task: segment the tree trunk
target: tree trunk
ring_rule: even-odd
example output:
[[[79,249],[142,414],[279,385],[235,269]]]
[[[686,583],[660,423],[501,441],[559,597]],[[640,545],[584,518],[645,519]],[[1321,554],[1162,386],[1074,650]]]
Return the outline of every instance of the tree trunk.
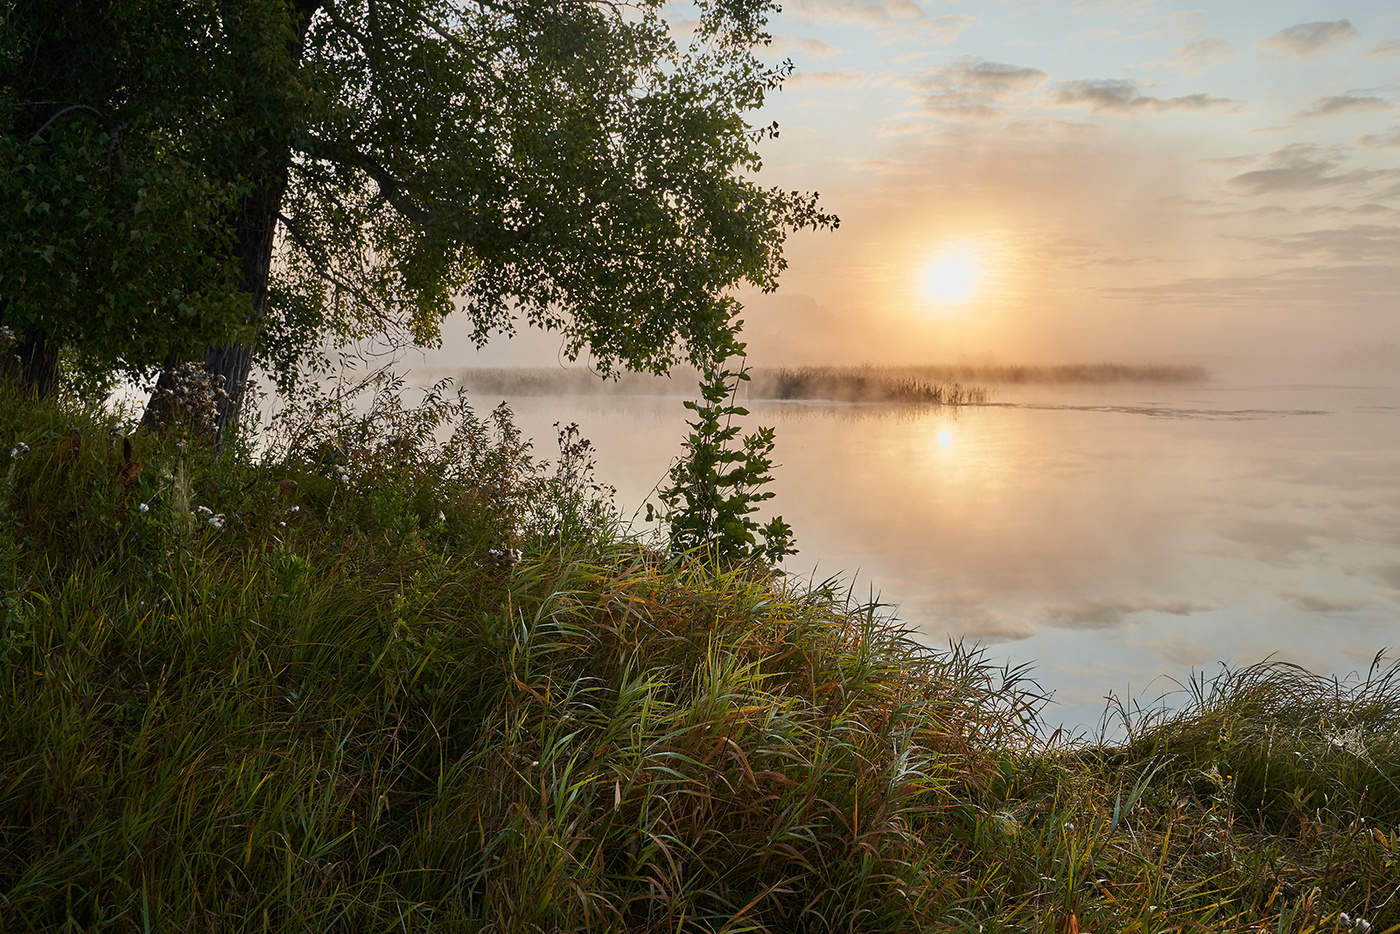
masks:
[[[276,230],[291,154],[284,149],[281,164],[262,185],[252,191],[243,202],[237,228],[243,288],[250,300],[250,324],[254,330],[260,329],[265,313]],[[253,359],[253,342],[217,345],[207,348],[204,367],[211,377],[218,401],[214,429],[215,436],[222,440],[231,425],[235,424],[242,409]]]
[[[242,276],[242,287],[249,299],[249,337],[244,342],[214,345],[207,348],[204,363],[217,395],[216,417],[211,431],[220,444],[237,421],[243,406],[257,338],[264,321],[277,224],[290,171],[292,154],[282,127],[269,127],[256,134],[253,141],[257,155],[249,169],[255,185],[241,203],[235,221],[238,254]],[[299,65],[313,16],[325,0],[293,0],[299,18],[297,31],[287,50],[293,62]],[[156,387],[168,382],[168,366],[162,372]]]
[[[50,398],[57,389],[59,373],[59,345],[40,330],[26,328],[18,335],[11,356],[0,369],[8,381],[27,396],[39,399]]]

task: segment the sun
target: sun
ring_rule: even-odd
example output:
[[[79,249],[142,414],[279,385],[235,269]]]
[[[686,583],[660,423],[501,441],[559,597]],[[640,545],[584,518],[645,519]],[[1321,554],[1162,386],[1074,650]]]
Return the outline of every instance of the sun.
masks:
[[[964,302],[974,297],[985,276],[979,257],[972,249],[964,247],[950,247],[942,250],[933,256],[922,268],[919,275],[920,292],[926,300],[939,304],[948,304]]]

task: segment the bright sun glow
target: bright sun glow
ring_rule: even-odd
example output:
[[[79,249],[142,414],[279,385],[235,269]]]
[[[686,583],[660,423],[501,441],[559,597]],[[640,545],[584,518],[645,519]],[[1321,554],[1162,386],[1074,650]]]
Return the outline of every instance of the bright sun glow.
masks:
[[[939,431],[937,436],[938,444],[943,447],[951,446],[953,439],[951,430],[944,429]]]
[[[931,258],[920,272],[920,290],[924,298],[933,303],[954,303],[966,301],[974,296],[984,277],[984,271],[976,253],[967,248],[949,248],[943,250]]]

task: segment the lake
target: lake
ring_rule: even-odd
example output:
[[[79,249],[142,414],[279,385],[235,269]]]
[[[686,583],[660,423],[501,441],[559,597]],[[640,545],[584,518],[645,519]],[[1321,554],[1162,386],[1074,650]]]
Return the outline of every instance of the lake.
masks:
[[[992,658],[1012,664],[1033,661],[1036,678],[1055,695],[1047,720],[1074,730],[1096,729],[1109,692],[1147,703],[1170,691],[1192,672],[1274,658],[1341,675],[1366,668],[1377,650],[1400,642],[1400,392],[1393,388],[1332,386],[1118,385],[991,386],[990,404],[950,408],[913,405],[750,401],[750,424],[777,427],[777,495],[770,505],[793,525],[800,553],[786,564],[793,574],[853,578],[858,596],[879,595],[931,646],[958,639],[985,644]],[[632,515],[663,479],[686,431],[680,399],[655,396],[519,396],[509,401],[542,455],[553,452],[554,421],[576,421],[597,446],[599,478],[618,487],[618,504]]]

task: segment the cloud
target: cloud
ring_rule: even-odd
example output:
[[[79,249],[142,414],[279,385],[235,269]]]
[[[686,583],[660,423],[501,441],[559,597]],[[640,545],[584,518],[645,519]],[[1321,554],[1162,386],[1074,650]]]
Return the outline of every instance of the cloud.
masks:
[[[1280,596],[1304,612],[1322,614],[1329,614],[1351,612],[1366,608],[1367,604],[1365,600],[1354,600],[1340,599],[1314,594],[1290,593],[1281,593]]]
[[[843,68],[828,71],[810,72],[797,71],[786,81],[786,85],[791,88],[806,87],[859,87],[868,83],[871,77],[865,72],[852,68]]]
[[[1335,21],[1323,21],[1298,24],[1287,28],[1259,42],[1260,47],[1269,51],[1299,57],[1303,57],[1336,48],[1360,39],[1360,33],[1347,19]]]
[[[844,51],[836,46],[818,39],[789,36],[775,36],[769,46],[770,50],[779,55],[792,54],[814,59],[828,59],[841,55]]]
[[[1189,601],[1152,599],[1136,601],[1127,601],[1115,599],[1084,600],[1076,604],[1051,606],[1046,609],[1046,621],[1051,625],[1062,628],[1079,629],[1105,629],[1117,627],[1126,622],[1129,616],[1143,612],[1154,612],[1180,616],[1186,616],[1209,611],[1214,607]]]
[[[1393,127],[1388,131],[1377,134],[1370,134],[1360,137],[1359,144],[1365,147],[1377,149],[1400,146],[1400,127]]]
[[[1400,59],[1400,38],[1393,38],[1377,42],[1366,54],[1370,57],[1386,59]]]
[[[1359,111],[1368,111],[1390,109],[1390,103],[1382,98],[1374,96],[1350,95],[1348,94],[1318,98],[1307,108],[1296,114],[1296,118],[1311,118],[1331,116]]]
[[[1316,253],[1332,259],[1352,262],[1370,259],[1383,260],[1400,255],[1400,227],[1376,224],[1363,224],[1342,228],[1321,229],[1274,237],[1250,238],[1251,240],[1271,247],[1284,256],[1295,258],[1302,255]]]
[[[1368,181],[1384,173],[1365,170],[1337,171],[1342,162],[1333,152],[1311,144],[1293,144],[1270,154],[1270,167],[1237,175],[1228,180],[1229,184],[1255,194],[1311,191]]]
[[[920,22],[920,27],[930,39],[941,44],[948,44],[957,40],[966,29],[979,22],[978,17],[962,14],[953,14],[939,17],[927,18]]]
[[[1315,342],[1317,334],[1312,325],[1330,328],[1344,307],[1358,311],[1391,308],[1400,289],[1400,269],[1389,261],[1369,264],[1294,264],[1281,271],[1231,276],[1190,276],[1163,283],[1101,289],[1102,293],[1122,299],[1189,308],[1250,308],[1259,311],[1260,318],[1242,315],[1232,322],[1240,339],[1260,340],[1259,326],[1278,333],[1287,325],[1294,325],[1296,332]],[[1270,564],[1292,566],[1292,553],[1310,547],[1312,535],[1304,530],[1293,538],[1285,528],[1272,537],[1265,529],[1238,528],[1224,534],[1227,539],[1259,546],[1258,557]],[[1299,314],[1287,320],[1278,315],[1279,307],[1306,308],[1326,313],[1319,317]]]
[[[952,43],[969,27],[979,21],[978,17],[966,14],[952,14],[930,18],[914,0],[790,0],[784,5],[787,11],[814,23],[864,26],[878,29],[888,34],[896,28],[901,36],[907,36],[911,31],[919,33],[925,38],[940,44]]]
[[[1184,68],[1197,69],[1207,67],[1230,57],[1236,53],[1228,41],[1216,38],[1204,38],[1192,42],[1182,48],[1172,63]]]
[[[926,15],[920,6],[910,0],[790,0],[785,9],[808,20],[819,22],[850,23],[881,26],[900,21],[916,21],[925,19]]]
[[[1197,111],[1232,105],[1231,99],[1214,97],[1203,93],[1171,98],[1159,98],[1142,94],[1136,82],[1124,79],[1091,79],[1062,82],[1056,85],[1052,97],[1060,106],[1089,106],[1092,110],[1122,113],[1142,112]]]
[[[1047,79],[1046,74],[1036,69],[982,60],[965,60],[927,71],[918,78],[917,84],[924,93],[922,107],[925,113],[944,119],[992,119],[1002,115],[1002,105],[1005,101],[1038,87]]]
[[[1376,568],[1376,572],[1381,581],[1389,587],[1393,589],[1400,590],[1400,564],[1392,564]]]
[[[1149,12],[1155,5],[1155,0],[1076,0],[1072,8],[1074,14],[1095,16],[1108,15],[1141,15]]]

